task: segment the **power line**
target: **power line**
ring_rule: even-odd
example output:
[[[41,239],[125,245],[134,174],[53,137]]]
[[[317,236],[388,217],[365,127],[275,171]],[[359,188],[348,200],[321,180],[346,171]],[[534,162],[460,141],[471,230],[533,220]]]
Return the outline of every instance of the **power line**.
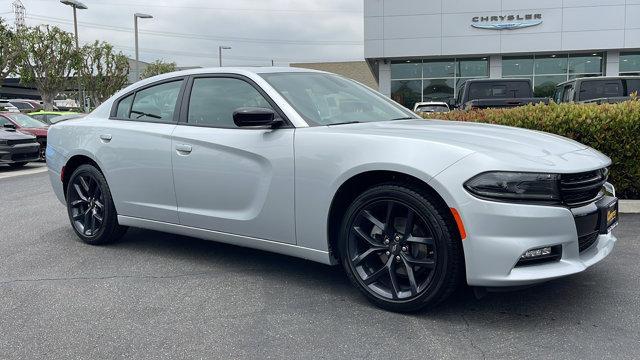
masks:
[[[291,13],[293,14],[300,13],[329,14],[362,13],[362,10],[356,9],[308,9],[275,9],[253,8],[230,8],[218,7],[196,6],[173,5],[169,4],[139,3],[132,2],[122,3],[110,3],[92,3],[91,6],[125,6],[129,7],[134,6],[139,6],[161,8],[191,9],[196,10],[210,10],[219,11],[242,12],[270,12]],[[50,2],[50,0],[30,0],[33,1]]]
[[[305,45],[336,45],[363,46],[363,41],[341,41],[319,40],[283,40],[259,38],[225,37],[184,33],[169,32],[163,31],[141,30],[139,32],[144,34],[167,37],[207,40],[220,41],[229,41],[253,43],[272,44]],[[79,22],[78,24],[86,27],[123,32],[133,32],[131,28],[85,22]],[[64,24],[71,24],[71,21],[65,19],[57,18],[34,14],[28,14],[26,18],[38,21],[46,21]]]

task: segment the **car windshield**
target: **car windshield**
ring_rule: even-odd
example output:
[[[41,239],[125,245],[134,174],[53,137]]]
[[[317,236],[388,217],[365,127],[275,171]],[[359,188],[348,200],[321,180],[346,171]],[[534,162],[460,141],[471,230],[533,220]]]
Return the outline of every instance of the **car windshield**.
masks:
[[[417,118],[415,115],[398,104],[371,90],[365,86],[337,75],[306,72],[286,72],[284,73],[268,73],[260,74],[279,94],[283,96],[296,111],[311,125],[327,125],[358,122],[370,122]]]
[[[32,128],[44,128],[48,126],[46,124],[31,117],[23,114],[11,114],[7,116],[9,117],[14,121],[21,127]]]
[[[450,109],[446,106],[442,105],[426,105],[422,106],[418,106],[416,110],[416,112],[448,112],[449,110]]]
[[[25,102],[18,102],[13,101],[11,104],[21,110],[29,110],[34,108],[29,104]]]

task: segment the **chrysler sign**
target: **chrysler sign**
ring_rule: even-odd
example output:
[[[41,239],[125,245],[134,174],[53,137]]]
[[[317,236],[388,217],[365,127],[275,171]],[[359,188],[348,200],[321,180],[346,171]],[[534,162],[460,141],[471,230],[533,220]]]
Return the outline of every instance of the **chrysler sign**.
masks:
[[[510,30],[524,28],[538,25],[542,23],[542,14],[537,13],[535,14],[515,14],[491,16],[476,16],[472,18],[471,26],[476,28],[494,30]]]

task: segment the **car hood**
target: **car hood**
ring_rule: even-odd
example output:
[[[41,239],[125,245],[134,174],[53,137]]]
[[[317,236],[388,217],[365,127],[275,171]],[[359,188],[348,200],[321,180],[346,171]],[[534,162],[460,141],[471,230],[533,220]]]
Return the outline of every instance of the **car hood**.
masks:
[[[16,131],[14,131],[0,130],[0,139],[5,140],[17,140],[32,139],[35,138],[31,135],[26,134]]]
[[[404,120],[362,123],[347,125],[351,131],[367,132],[373,135],[390,136],[403,138],[416,139],[456,146],[475,152],[508,153],[515,155],[523,155],[529,157],[543,157],[553,155],[561,155],[589,148],[575,141],[553,134],[513,127],[476,123],[439,120],[417,120]]]
[[[20,131],[31,134],[37,136],[47,136],[48,130],[48,128],[31,128],[23,127],[18,130]]]

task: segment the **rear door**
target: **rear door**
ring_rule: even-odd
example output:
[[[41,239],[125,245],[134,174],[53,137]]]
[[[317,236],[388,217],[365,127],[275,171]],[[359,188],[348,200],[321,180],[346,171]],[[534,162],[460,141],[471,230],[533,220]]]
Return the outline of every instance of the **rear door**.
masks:
[[[152,84],[122,97],[116,101],[109,121],[102,121],[95,138],[100,144],[97,155],[104,168],[118,214],[128,216],[178,224],[171,160],[171,135],[175,128],[178,120],[181,94],[186,81],[181,77]]]
[[[294,161],[293,150],[294,128],[288,125],[277,129],[257,128],[239,128],[233,123],[232,113],[240,107],[264,107],[273,109],[285,118],[272,100],[251,80],[242,76],[217,74],[193,77],[187,87],[180,121],[173,134],[173,171],[180,223],[187,226],[288,243],[295,243],[294,218]]]

